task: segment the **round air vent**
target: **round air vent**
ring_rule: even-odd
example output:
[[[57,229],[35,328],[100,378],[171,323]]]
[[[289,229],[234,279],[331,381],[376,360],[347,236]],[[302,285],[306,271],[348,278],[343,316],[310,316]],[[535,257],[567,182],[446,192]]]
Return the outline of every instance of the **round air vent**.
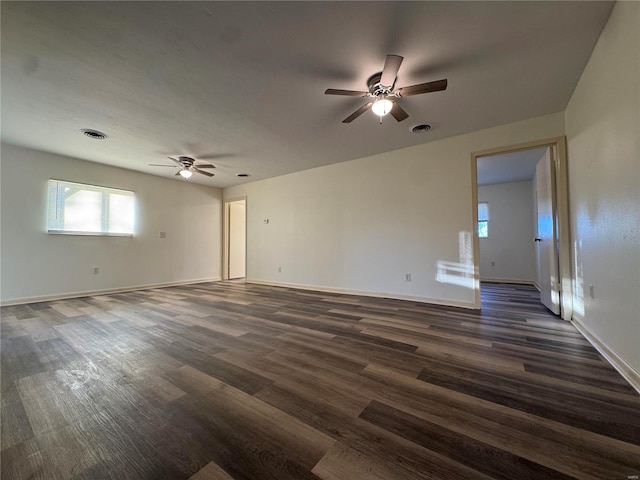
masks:
[[[431,126],[428,124],[420,124],[412,127],[411,130],[414,133],[420,133],[425,132],[431,129]]]
[[[107,135],[99,131],[90,129],[83,129],[82,131],[84,135],[88,137],[93,139],[100,140],[107,138]]]

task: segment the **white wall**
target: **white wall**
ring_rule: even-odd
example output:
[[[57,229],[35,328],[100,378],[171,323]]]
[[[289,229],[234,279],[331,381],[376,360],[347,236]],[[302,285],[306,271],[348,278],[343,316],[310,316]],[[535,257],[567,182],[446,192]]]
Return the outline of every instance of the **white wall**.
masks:
[[[1,148],[1,275],[0,294],[3,302],[136,286],[219,278],[221,274],[221,189],[170,180],[159,177],[3,144]],[[48,178],[133,190],[136,195],[136,231],[134,237],[105,237],[54,235],[46,234],[47,182]],[[92,266],[100,266],[99,275],[92,274]],[[166,231],[167,239],[159,238],[159,231]]]
[[[572,236],[575,247],[575,282],[574,317],[640,376],[640,2],[617,2],[570,101],[566,111],[572,227]],[[594,299],[589,296],[589,284],[594,285]]]
[[[484,279],[531,283],[535,282],[535,251],[533,242],[534,234],[533,225],[534,207],[531,181],[478,186],[478,201],[489,203],[489,238],[480,238],[480,278]]]
[[[448,283],[437,282],[438,262],[451,262],[453,268],[463,259],[468,262],[471,244],[461,245],[461,238],[468,238],[473,228],[470,152],[564,135],[564,116],[558,113],[364,158],[225,189],[224,196],[229,199],[247,195],[247,280],[377,294],[403,298],[412,298],[453,305],[474,306],[473,282],[462,279],[451,270],[443,276]],[[412,274],[412,282],[405,282],[405,273]]]

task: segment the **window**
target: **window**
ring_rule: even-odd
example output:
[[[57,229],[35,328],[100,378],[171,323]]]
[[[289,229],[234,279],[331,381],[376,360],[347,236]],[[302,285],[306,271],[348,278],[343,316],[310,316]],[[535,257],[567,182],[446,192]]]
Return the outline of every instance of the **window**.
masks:
[[[83,235],[132,235],[134,224],[134,192],[55,180],[49,180],[48,185],[49,204],[48,209],[48,233],[55,233]]]
[[[488,203],[484,202],[478,202],[478,234],[479,238],[488,238],[488,232],[489,210]]]

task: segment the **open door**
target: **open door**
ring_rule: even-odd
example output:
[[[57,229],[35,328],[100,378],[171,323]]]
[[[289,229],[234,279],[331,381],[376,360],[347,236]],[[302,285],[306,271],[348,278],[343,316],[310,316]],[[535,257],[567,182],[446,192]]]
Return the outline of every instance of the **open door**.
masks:
[[[244,199],[239,201],[229,202],[228,204],[228,279],[234,279],[244,278],[246,275],[246,203]]]
[[[536,204],[536,236],[534,240],[536,247],[537,279],[541,295],[541,301],[552,313],[560,315],[560,285],[558,271],[558,265],[556,211],[555,178],[555,170],[552,166],[551,148],[547,148],[545,153],[536,166],[535,180]]]

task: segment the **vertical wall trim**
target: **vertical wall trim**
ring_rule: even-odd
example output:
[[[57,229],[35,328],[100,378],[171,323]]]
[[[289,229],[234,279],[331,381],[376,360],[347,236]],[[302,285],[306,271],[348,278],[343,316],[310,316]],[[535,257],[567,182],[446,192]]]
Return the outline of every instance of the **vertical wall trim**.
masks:
[[[473,278],[474,290],[474,305],[475,309],[481,309],[480,275],[480,248],[478,232],[478,197],[477,174],[477,155],[472,153],[471,158],[471,170],[472,186],[471,190],[472,196],[472,213],[473,225],[471,230],[473,233],[473,250],[474,272]]]
[[[559,243],[558,247],[559,257],[559,266],[560,284],[562,293],[561,314],[562,318],[566,320],[571,320],[573,313],[573,284],[572,261],[571,234],[571,227],[569,213],[569,198],[568,167],[567,148],[566,137],[564,136],[559,138],[555,145],[556,196],[558,233]]]

